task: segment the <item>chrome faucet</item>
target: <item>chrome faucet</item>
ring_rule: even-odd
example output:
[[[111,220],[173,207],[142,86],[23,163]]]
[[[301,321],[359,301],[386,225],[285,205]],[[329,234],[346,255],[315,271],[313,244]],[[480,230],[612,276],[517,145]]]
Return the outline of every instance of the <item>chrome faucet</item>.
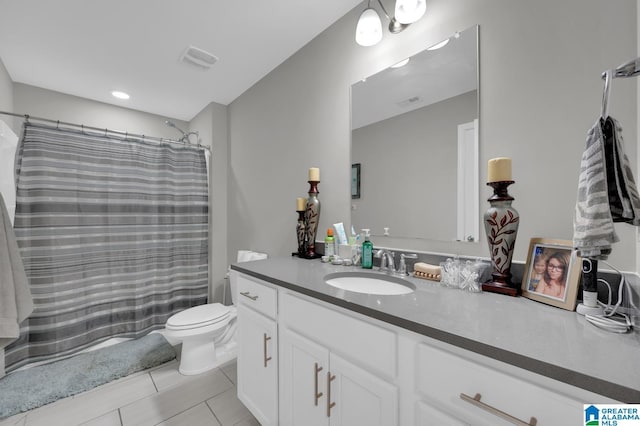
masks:
[[[390,251],[386,249],[380,249],[375,253],[375,257],[381,259],[380,264],[379,271],[385,271],[388,273],[394,273],[395,271],[394,252]]]
[[[417,259],[417,254],[413,253],[411,254],[407,254],[401,253],[400,258],[400,263],[398,269],[398,274],[404,276],[408,275],[406,264],[406,259]]]
[[[389,274],[395,274],[399,275],[404,276],[408,275],[406,263],[406,259],[417,259],[417,254],[407,254],[401,253],[400,257],[400,261],[397,272],[395,266],[395,253],[386,249],[380,249],[375,253],[375,257],[381,259],[380,264],[379,271],[388,273]]]

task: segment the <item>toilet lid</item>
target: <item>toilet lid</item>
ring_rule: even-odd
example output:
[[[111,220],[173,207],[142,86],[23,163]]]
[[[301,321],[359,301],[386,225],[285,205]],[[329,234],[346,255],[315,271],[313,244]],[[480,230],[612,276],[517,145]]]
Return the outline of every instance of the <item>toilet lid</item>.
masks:
[[[170,317],[167,323],[167,328],[180,329],[202,327],[226,320],[230,313],[230,308],[219,303],[215,303],[213,304],[209,304],[201,305],[189,308]]]

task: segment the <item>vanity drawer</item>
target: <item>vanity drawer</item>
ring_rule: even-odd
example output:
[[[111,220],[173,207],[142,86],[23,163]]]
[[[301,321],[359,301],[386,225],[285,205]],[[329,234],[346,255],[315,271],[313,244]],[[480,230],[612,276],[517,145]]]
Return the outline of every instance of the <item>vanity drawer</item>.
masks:
[[[283,290],[280,294],[279,309],[279,323],[303,335],[327,348],[332,352],[340,355],[387,378],[395,378],[397,373],[397,337],[395,333],[370,322],[361,320],[328,307],[316,302],[309,301]]]
[[[514,374],[514,367],[504,364],[506,371],[501,371],[470,360],[445,350],[421,343],[417,345],[416,357],[417,391],[424,400],[446,412],[475,425],[490,425],[513,424],[492,409],[498,410],[527,424],[535,417],[538,425],[565,424],[583,424],[584,416],[583,404],[596,403],[601,401],[577,399],[590,397],[582,394],[573,398],[566,394],[555,391],[557,386],[544,387],[537,383],[530,382]]]
[[[237,290],[236,298],[238,303],[251,308],[273,319],[276,319],[277,307],[277,290],[262,283],[260,280],[244,275],[238,273],[233,276],[236,280]]]

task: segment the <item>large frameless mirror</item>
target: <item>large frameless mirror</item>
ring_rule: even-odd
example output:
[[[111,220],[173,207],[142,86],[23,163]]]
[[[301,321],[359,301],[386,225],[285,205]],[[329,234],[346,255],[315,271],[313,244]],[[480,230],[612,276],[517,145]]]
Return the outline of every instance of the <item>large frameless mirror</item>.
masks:
[[[353,85],[351,89],[352,169],[359,173],[352,173],[352,196],[351,223],[356,228],[371,228],[372,234],[446,241],[478,241],[480,217],[479,213],[478,138],[479,114],[478,25],[457,33],[411,57],[406,64],[396,64]]]

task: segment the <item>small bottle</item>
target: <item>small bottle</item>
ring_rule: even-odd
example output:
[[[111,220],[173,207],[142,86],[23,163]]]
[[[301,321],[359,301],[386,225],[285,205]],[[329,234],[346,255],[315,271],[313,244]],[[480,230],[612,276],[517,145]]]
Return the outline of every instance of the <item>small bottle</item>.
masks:
[[[362,258],[361,262],[362,264],[362,268],[367,269],[372,269],[373,265],[373,245],[369,238],[370,238],[370,229],[362,229],[364,236],[364,241],[362,245]]]
[[[327,234],[324,241],[324,252],[325,256],[329,256],[331,260],[335,255],[335,246],[333,234],[333,230],[332,228],[328,228],[327,230]]]

